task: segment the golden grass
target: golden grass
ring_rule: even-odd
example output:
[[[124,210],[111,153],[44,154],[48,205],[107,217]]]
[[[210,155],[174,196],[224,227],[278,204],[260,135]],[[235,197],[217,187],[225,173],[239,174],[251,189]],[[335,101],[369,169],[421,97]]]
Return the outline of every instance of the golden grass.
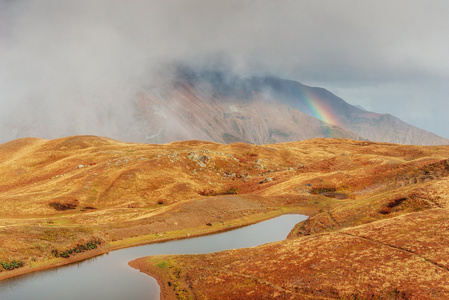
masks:
[[[149,242],[200,235],[236,227],[290,212],[305,213],[311,217],[291,231],[291,239],[272,246],[243,251],[240,255],[258,257],[251,260],[241,260],[231,252],[197,258],[229,262],[235,269],[222,274],[211,268],[203,271],[212,273],[209,284],[225,281],[235,285],[226,296],[252,298],[268,295],[275,297],[300,295],[306,297],[361,297],[401,295],[405,297],[410,293],[420,295],[422,288],[413,289],[403,278],[415,272],[422,286],[440,288],[434,281],[445,278],[442,270],[447,266],[445,249],[436,240],[446,241],[446,235],[437,226],[446,227],[449,179],[449,147],[408,146],[337,139],[319,139],[261,146],[238,143],[227,145],[197,141],[178,142],[162,145],[132,144],[91,136],[79,136],[53,140],[23,139],[0,145],[0,261],[18,259],[25,261],[25,272],[60,264],[116,249]],[[50,250],[67,248],[94,237],[105,241],[98,250],[65,260],[53,257]],[[209,292],[205,281],[204,285],[192,284],[193,290],[187,292],[204,298]],[[195,258],[175,259],[182,267],[195,272]],[[339,255],[347,255],[357,262],[346,267],[339,260]],[[435,276],[418,268],[428,265],[437,270]],[[324,266],[312,272],[306,261]],[[357,294],[348,281],[356,279],[356,287],[363,291]],[[17,273],[2,271],[0,279]],[[301,266],[315,275],[307,275],[296,266]],[[334,282],[343,276],[348,280],[338,285]],[[289,283],[290,279],[278,272],[298,279]],[[378,267],[373,258],[382,260]],[[377,276],[367,269],[378,270]],[[322,289],[322,295],[315,294],[317,289]],[[342,198],[329,198],[334,194]],[[413,236],[413,242],[406,239]]]

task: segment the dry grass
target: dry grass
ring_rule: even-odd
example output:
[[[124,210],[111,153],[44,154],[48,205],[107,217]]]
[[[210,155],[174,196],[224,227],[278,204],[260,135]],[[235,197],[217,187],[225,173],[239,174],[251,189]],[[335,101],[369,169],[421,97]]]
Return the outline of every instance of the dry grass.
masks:
[[[160,272],[160,278],[174,276],[186,294],[202,298],[258,298],[262,297],[325,298],[394,298],[447,296],[447,224],[448,191],[449,184],[448,147],[425,147],[363,142],[340,139],[319,139],[290,143],[259,146],[239,143],[227,145],[197,141],[180,142],[163,145],[132,144],[91,136],[80,136],[53,140],[23,139],[0,145],[0,261],[21,260],[25,262],[24,272],[67,262],[50,254],[53,249],[66,249],[93,239],[100,239],[104,242],[91,254],[84,253],[73,260],[118,248],[164,239],[178,238],[215,231],[274,216],[285,211],[301,212],[312,216],[293,230],[289,240],[257,248],[206,255],[170,258],[174,267]],[[5,278],[17,271],[0,272],[0,278]],[[141,261],[138,265],[145,270],[154,269]],[[174,268],[183,271],[174,275]]]

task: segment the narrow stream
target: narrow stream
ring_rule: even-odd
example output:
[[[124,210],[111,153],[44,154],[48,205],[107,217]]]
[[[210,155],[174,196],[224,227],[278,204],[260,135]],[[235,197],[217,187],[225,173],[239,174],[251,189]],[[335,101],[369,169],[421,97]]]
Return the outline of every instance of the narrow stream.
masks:
[[[114,300],[138,300],[159,299],[160,287],[155,279],[128,266],[128,262],[137,258],[151,255],[174,254],[201,254],[239,248],[250,247],[285,239],[295,224],[308,218],[303,215],[285,215],[249,226],[221,233],[188,239],[151,244],[118,250],[74,264],[29,274],[6,280],[0,282],[0,300],[37,300],[60,299],[75,300],[83,299]]]

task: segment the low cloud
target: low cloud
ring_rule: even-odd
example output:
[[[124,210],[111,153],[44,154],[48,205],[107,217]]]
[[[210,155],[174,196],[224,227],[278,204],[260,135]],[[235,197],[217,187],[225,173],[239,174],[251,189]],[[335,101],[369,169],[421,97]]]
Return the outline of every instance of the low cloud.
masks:
[[[442,35],[449,26],[449,4],[441,1],[323,1],[167,1],[85,1],[29,0],[13,1],[1,0],[0,8],[0,117],[2,141],[18,137],[17,132],[26,132],[26,128],[39,128],[40,137],[49,138],[75,134],[97,134],[117,137],[122,127],[132,130],[132,96],[141,86],[156,86],[162,83],[170,72],[163,69],[170,64],[181,61],[197,68],[225,67],[243,76],[271,74],[333,89],[343,89],[350,101],[367,105],[379,110],[374,97],[357,100],[361,88],[371,89],[376,86],[392,88],[391,98],[398,94],[397,90],[424,81],[444,82],[449,76],[449,41]],[[385,102],[385,112],[397,110],[404,100],[400,97]],[[432,97],[442,97],[443,90]],[[107,116],[113,116],[114,122],[109,122]],[[435,101],[440,105],[445,101]]]

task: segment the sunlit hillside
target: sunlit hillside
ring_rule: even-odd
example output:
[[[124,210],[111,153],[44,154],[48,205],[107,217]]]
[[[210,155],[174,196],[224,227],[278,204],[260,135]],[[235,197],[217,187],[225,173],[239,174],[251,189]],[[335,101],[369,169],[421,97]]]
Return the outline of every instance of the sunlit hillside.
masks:
[[[289,239],[274,245],[198,257],[173,258],[175,267],[195,272],[218,272],[217,276],[195,283],[181,276],[178,281],[189,286],[188,293],[204,293],[213,298],[220,293],[211,284],[217,280],[229,283],[229,295],[245,295],[248,287],[275,295],[307,295],[314,298],[318,289],[325,297],[368,296],[382,296],[397,290],[400,295],[429,295],[427,287],[433,287],[446,296],[445,276],[448,266],[446,262],[448,237],[443,229],[449,226],[447,214],[448,162],[449,146],[409,146],[342,139],[318,139],[279,144],[256,145],[237,143],[227,145],[198,141],[177,142],[161,145],[125,143],[95,136],[76,136],[53,140],[26,138],[0,145],[0,206],[3,212],[0,218],[0,262],[20,261],[24,266],[0,272],[2,278],[63,264],[116,249],[159,240],[186,237],[232,228],[285,213],[305,213],[311,217],[292,231]],[[198,267],[194,259],[214,261],[223,270],[232,265],[233,273],[222,273],[210,266]],[[247,287],[237,287],[231,284],[240,277],[250,278]],[[385,282],[385,288],[373,288],[369,282]],[[77,247],[93,248],[89,251],[68,253]],[[238,261],[247,255],[254,257],[243,264]],[[146,270],[146,262],[133,263]],[[283,272],[273,272],[281,264]],[[416,268],[430,270],[420,274]],[[357,278],[358,285],[349,284]],[[335,278],[340,278],[340,284],[335,284]],[[319,275],[320,281],[311,280]]]

